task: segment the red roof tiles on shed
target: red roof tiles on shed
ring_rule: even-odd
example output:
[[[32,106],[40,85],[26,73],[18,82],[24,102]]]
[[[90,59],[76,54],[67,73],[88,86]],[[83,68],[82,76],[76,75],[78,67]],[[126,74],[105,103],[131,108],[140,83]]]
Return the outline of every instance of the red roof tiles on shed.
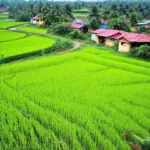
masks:
[[[101,24],[108,24],[108,21],[107,21],[102,18],[98,19],[100,20]]]
[[[141,33],[142,34],[138,33],[127,33],[126,35],[121,38],[123,38],[130,42],[134,42],[143,43],[149,43],[150,41],[150,35]]]
[[[0,8],[0,13],[3,13],[9,11],[5,8]]]
[[[145,26],[146,29],[150,29],[150,26]]]
[[[146,43],[150,43],[150,34],[141,33],[137,33],[127,32],[120,30],[104,29],[97,29],[99,30],[92,31],[92,33],[97,34],[99,36],[104,37],[108,37],[116,39],[125,39],[130,42]]]
[[[71,23],[71,28],[77,29],[81,29],[83,26],[79,24],[73,23]]]

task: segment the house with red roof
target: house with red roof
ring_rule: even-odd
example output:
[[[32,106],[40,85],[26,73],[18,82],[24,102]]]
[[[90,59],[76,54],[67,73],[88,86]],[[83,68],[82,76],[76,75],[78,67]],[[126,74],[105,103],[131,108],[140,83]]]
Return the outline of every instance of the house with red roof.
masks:
[[[7,13],[8,11],[8,9],[4,8],[0,8],[0,13]]]
[[[131,48],[147,44],[150,45],[150,36],[149,34],[139,33],[127,33],[126,35],[122,36],[119,40],[119,44],[118,51],[123,52],[128,52],[132,49]]]
[[[127,33],[124,31],[119,30],[107,29],[97,29],[99,30],[92,31],[91,40],[96,41],[97,44],[101,43],[106,45],[109,46],[113,46],[115,45],[115,41],[116,41],[123,35]]]
[[[76,18],[72,21],[71,25],[71,29],[72,28],[84,33],[88,32],[87,21],[86,19],[82,18]]]
[[[104,18],[101,18],[99,19],[101,23],[100,28],[107,29],[109,28],[108,23],[108,21],[103,19]]]
[[[118,51],[123,52],[129,52],[131,49],[132,48],[136,46],[139,46],[143,44],[150,44],[150,35],[142,33],[133,33],[127,32],[120,30],[104,29],[100,29],[90,32],[92,33],[91,36],[91,40],[95,41],[97,44],[101,43],[111,47],[114,46],[116,41],[120,42],[119,43]]]
[[[31,21],[31,25],[32,24],[42,25],[44,23],[43,20],[42,20],[37,16],[33,17],[32,16],[30,23]]]

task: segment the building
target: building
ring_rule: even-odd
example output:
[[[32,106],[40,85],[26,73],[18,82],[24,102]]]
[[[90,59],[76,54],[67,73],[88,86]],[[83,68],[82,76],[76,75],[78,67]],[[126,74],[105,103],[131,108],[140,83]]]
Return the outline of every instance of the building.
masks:
[[[98,45],[99,43],[104,44],[106,44],[104,45],[112,47],[116,44],[114,43],[117,42],[119,43],[118,50],[118,51],[123,52],[128,52],[132,49],[131,48],[145,44],[150,44],[150,35],[142,33],[133,33],[127,32],[120,30],[104,29],[100,29],[90,32],[92,33],[91,36],[91,40],[95,41]]]
[[[71,22],[73,23],[83,25],[87,25],[87,20],[83,18],[76,18]]]
[[[8,9],[4,8],[0,8],[0,13],[7,13],[8,11]]]
[[[144,19],[144,23],[149,24],[150,24],[150,19]]]
[[[82,18],[76,18],[72,21],[71,25],[71,29],[72,28],[84,33],[88,32],[87,22],[86,19]]]
[[[115,42],[116,41],[123,35],[127,33],[125,32],[120,30],[104,29],[99,29],[95,31],[92,31],[91,40],[96,41],[97,44],[102,43],[100,44],[105,44],[107,46],[114,46]]]
[[[71,28],[72,28],[84,33],[88,32],[88,27],[80,24],[72,23],[71,24]]]
[[[108,23],[108,21],[107,21],[102,18],[100,18],[100,22],[101,22],[100,28],[107,29],[109,28]]]
[[[142,45],[148,44],[149,46],[150,44],[150,35],[142,33],[127,33],[126,35],[122,36],[119,40],[119,44],[118,51],[123,52],[128,52],[132,49],[130,48],[138,47]]]
[[[42,21],[39,17],[35,16],[36,17],[32,17],[30,23],[31,21],[31,25],[32,24],[42,25],[44,23],[43,20]]]
[[[138,23],[137,26],[145,26],[149,24],[150,24],[150,19],[144,19],[142,23]]]

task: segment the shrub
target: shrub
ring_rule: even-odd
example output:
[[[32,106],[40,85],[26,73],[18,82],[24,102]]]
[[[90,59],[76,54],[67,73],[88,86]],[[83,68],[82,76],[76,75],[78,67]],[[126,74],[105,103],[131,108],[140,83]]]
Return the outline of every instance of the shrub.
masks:
[[[86,38],[85,34],[76,30],[75,30],[73,31],[68,35],[72,38],[75,39],[85,39]]]
[[[148,30],[143,26],[142,26],[139,28],[140,32],[146,32]]]
[[[50,48],[44,51],[46,52],[43,53],[48,53],[52,52],[56,50],[64,49],[65,48],[72,47],[73,46],[73,42],[72,41],[67,39],[68,40],[64,39],[58,39],[54,42],[56,43]]]
[[[131,54],[134,56],[139,57],[146,59],[150,59],[150,46],[146,45],[141,45],[143,46],[137,47],[131,50]]]
[[[72,30],[67,24],[63,23],[63,24],[54,23],[49,27],[48,32],[51,32],[55,34],[66,35],[68,35]]]
[[[114,48],[117,52],[118,51],[119,43],[118,41],[115,41]]]

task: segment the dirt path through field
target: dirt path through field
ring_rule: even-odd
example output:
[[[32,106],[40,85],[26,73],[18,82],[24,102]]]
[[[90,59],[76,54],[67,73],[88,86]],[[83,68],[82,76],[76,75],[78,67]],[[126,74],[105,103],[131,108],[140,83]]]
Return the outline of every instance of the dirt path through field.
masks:
[[[82,43],[77,41],[73,41],[74,44],[73,47],[66,49],[60,50],[62,51],[56,51],[47,55],[48,56],[53,55],[59,55],[64,54],[75,51],[76,50],[79,48],[80,48],[81,44],[84,44]],[[18,29],[19,27],[26,26],[24,25],[19,25],[19,26],[8,28],[8,30],[15,32],[19,32],[24,33],[28,35],[30,34],[31,35],[39,35],[47,37],[51,37],[56,35],[46,34],[42,34],[38,33],[30,32],[19,30]],[[9,62],[10,63],[16,63],[24,61],[31,59],[45,57],[47,56],[38,55],[33,55],[35,56],[31,56],[24,58],[23,58]]]
[[[8,30],[17,32],[21,32],[26,34],[37,35],[41,35],[47,37],[45,36],[52,37],[50,36],[54,36],[56,35],[47,34],[43,34],[31,32],[26,31],[18,30],[19,27],[26,26],[24,25],[19,25],[19,26],[8,28]],[[73,41],[74,45],[74,48],[73,46],[72,51],[78,49],[82,43],[81,42]],[[66,50],[65,53],[67,52]],[[68,51],[70,51],[69,49]],[[61,53],[63,53],[62,51]]]

